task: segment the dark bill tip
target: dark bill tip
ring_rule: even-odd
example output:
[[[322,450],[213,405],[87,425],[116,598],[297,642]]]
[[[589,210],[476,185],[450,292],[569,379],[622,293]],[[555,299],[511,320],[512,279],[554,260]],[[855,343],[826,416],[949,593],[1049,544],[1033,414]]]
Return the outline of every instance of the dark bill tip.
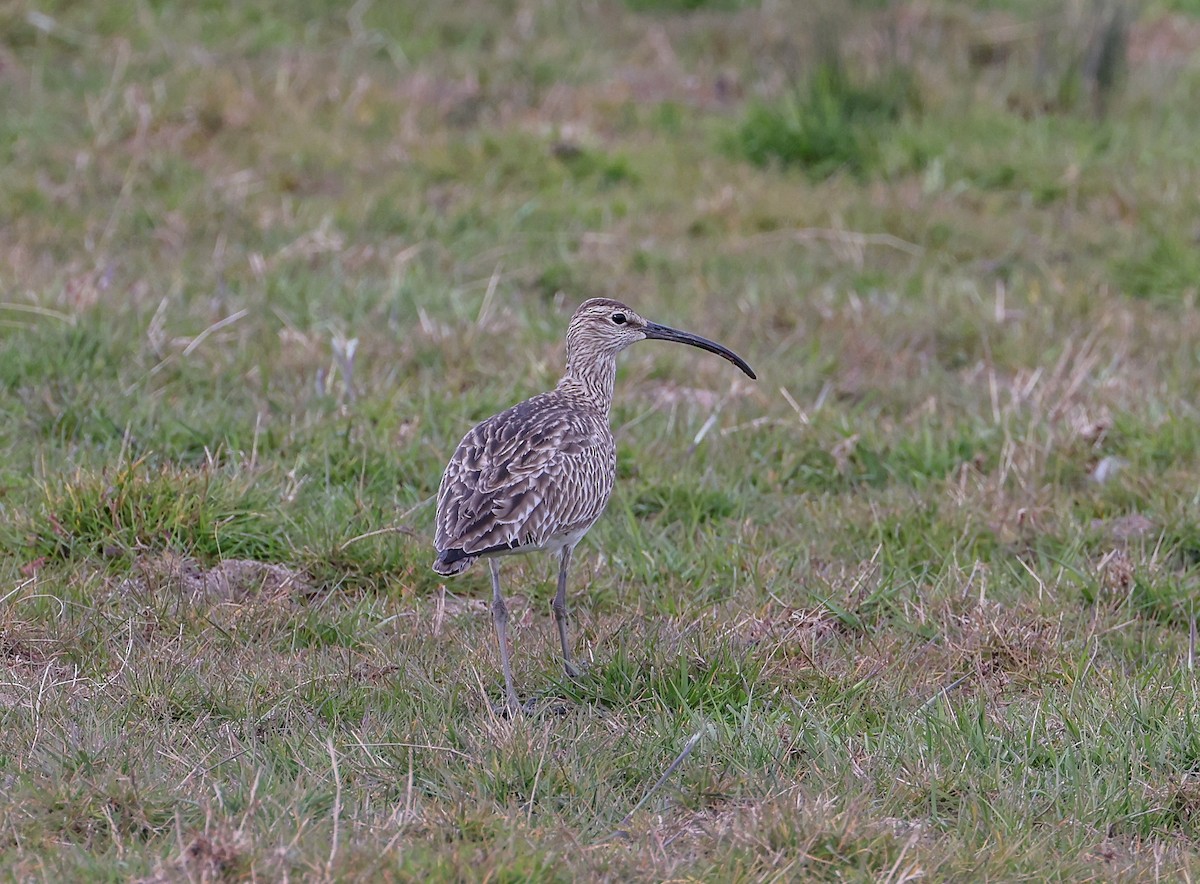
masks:
[[[724,346],[700,336],[648,321],[644,330],[647,339],[670,341],[685,344],[705,350],[716,354],[731,362],[752,379],[758,379],[752,368],[738,355]]]

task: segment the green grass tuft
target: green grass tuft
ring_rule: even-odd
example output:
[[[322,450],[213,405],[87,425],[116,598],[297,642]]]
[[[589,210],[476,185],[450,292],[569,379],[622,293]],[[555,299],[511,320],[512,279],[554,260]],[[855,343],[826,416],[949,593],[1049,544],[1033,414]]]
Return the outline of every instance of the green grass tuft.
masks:
[[[652,486],[639,492],[632,504],[632,512],[639,517],[653,517],[668,523],[681,523],[691,526],[699,525],[710,520],[728,518],[735,510],[735,501],[731,496],[717,489],[706,489],[687,486]]]
[[[694,713],[717,720],[739,722],[749,715],[762,665],[760,661],[729,648],[720,648],[699,659],[682,653],[663,666],[636,659],[623,648],[602,666],[590,669],[585,680],[563,683],[562,688],[567,698],[579,703],[585,702],[617,708],[652,706],[666,712],[681,714]]]
[[[1195,299],[1200,291],[1200,258],[1194,242],[1175,232],[1153,232],[1150,244],[1140,253],[1117,260],[1114,273],[1121,287],[1131,296],[1161,301],[1171,302],[1186,298]]]
[[[754,104],[733,139],[733,145],[740,154],[758,166],[773,163],[801,168],[814,180],[821,180],[842,170],[862,179],[874,172],[879,161],[878,144],[907,108],[908,90],[900,73],[890,79],[867,85],[855,84],[840,64],[824,63],[810,75],[805,86],[775,104]]]
[[[99,557],[127,561],[135,554],[171,549],[209,562],[225,558],[245,558],[275,562],[288,556],[283,523],[271,513],[278,505],[268,493],[254,487],[253,477],[236,475],[220,469],[183,470],[167,466],[155,468],[140,460],[97,473],[78,471],[74,476],[44,484],[41,504],[12,550],[30,558],[73,560]]]

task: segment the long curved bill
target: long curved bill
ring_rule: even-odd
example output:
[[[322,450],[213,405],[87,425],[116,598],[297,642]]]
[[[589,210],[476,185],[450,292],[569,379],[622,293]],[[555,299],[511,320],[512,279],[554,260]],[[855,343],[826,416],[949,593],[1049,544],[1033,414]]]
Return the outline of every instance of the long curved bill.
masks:
[[[670,341],[690,345],[716,354],[731,362],[752,379],[756,379],[756,374],[742,358],[727,348],[703,337],[652,322],[647,322],[644,331],[647,339]]]

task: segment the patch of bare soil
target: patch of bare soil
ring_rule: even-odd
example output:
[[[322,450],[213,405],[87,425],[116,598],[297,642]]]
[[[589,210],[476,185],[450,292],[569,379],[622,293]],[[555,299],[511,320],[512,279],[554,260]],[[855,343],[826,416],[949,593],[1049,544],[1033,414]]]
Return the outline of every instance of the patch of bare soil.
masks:
[[[166,863],[152,875],[138,880],[138,884],[165,884],[182,880],[206,882],[213,882],[245,879],[251,857],[250,844],[241,830],[224,829],[217,831],[197,834],[183,849],[179,855]]]
[[[768,606],[760,614],[745,621],[743,634],[750,643],[755,644],[765,641],[772,641],[784,644],[808,643],[833,634],[842,628],[827,608],[797,608],[773,604]]]
[[[65,689],[73,693],[87,691],[87,681],[79,677],[78,669],[66,660],[60,640],[52,635],[40,624],[10,618],[0,621],[0,710],[20,707],[31,708],[48,689]]]
[[[1200,50],[1200,23],[1190,16],[1169,14],[1154,19],[1134,22],[1130,27],[1129,36],[1128,59],[1131,65],[1137,66],[1149,63],[1181,63],[1190,62]]]
[[[278,564],[240,559],[226,559],[209,568],[189,557],[170,552],[140,558],[132,575],[124,579],[118,587],[119,593],[138,594],[169,591],[176,593],[191,601],[239,601],[281,599],[306,595],[312,591],[312,586],[302,572]]]
[[[925,646],[921,659],[912,661],[944,690],[981,691],[992,695],[1011,687],[1028,686],[1054,674],[1062,664],[1063,646],[1061,624],[1025,607],[1009,607],[985,602],[959,610],[957,605],[946,605],[941,610],[930,612],[929,619],[939,623],[939,637]]]
[[[1132,513],[1109,519],[1094,519],[1090,526],[1093,530],[1101,533],[1115,542],[1124,542],[1141,539],[1152,535],[1156,528],[1155,523],[1145,516],[1139,513]]]

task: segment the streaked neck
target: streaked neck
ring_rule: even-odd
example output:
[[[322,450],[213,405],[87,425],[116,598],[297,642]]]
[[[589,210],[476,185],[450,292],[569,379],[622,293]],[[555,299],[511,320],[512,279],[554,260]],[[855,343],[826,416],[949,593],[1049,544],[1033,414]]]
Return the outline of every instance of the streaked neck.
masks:
[[[558,390],[581,398],[599,410],[607,419],[613,398],[616,372],[616,361],[615,354],[587,354],[586,358],[581,358],[575,354],[569,354],[567,368],[557,386]]]

